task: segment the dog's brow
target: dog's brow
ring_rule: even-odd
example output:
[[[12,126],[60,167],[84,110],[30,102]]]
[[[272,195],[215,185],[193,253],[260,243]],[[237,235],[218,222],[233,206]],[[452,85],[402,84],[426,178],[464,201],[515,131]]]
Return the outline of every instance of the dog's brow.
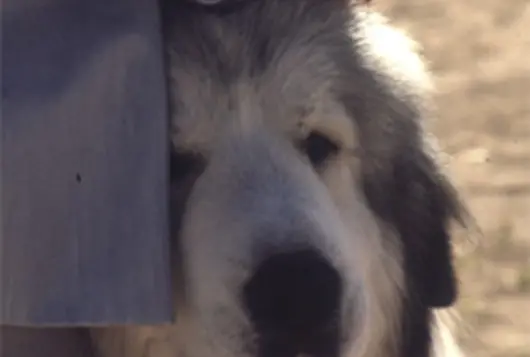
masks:
[[[340,103],[330,98],[326,98],[304,121],[311,129],[321,132],[340,142],[343,147],[349,149],[354,149],[357,144],[354,122],[348,115]]]

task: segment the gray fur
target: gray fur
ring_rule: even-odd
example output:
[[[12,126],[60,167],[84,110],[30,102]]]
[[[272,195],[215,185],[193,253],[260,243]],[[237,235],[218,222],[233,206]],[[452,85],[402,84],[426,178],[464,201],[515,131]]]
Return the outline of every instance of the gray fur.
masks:
[[[430,114],[429,77],[411,41],[373,12],[340,0],[255,0],[230,11],[215,13],[176,0],[164,9],[171,110],[172,145],[176,153],[191,153],[203,159],[202,169],[176,188],[175,238],[179,258],[175,261],[177,318],[173,326],[119,327],[92,331],[102,357],[255,357],[257,336],[238,296],[242,286],[266,255],[304,245],[318,250],[340,273],[345,285],[341,318],[343,337],[340,356],[351,357],[413,357],[414,341],[403,342],[403,321],[405,308],[415,307],[422,281],[409,277],[409,270],[418,268],[417,254],[430,257],[428,237],[415,239],[430,221],[444,238],[448,222],[458,210],[457,200],[429,148],[423,122]],[[322,132],[340,145],[341,151],[322,168],[314,169],[294,144],[313,131]],[[435,357],[453,357],[452,353],[426,342]],[[396,183],[395,172],[411,172],[402,191]],[[428,297],[420,303],[423,310],[431,303]],[[436,345],[438,328],[432,330]],[[402,216],[408,210],[416,217]]]

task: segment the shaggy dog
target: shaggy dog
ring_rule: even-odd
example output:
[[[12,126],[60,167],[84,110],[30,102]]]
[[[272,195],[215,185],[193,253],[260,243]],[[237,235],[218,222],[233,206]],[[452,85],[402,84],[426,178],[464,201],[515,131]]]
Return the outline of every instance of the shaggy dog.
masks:
[[[437,309],[451,306],[457,296],[449,232],[451,220],[460,220],[462,211],[454,190],[440,168],[431,139],[423,127],[431,112],[429,76],[412,42],[370,10],[346,0],[239,0],[235,6],[203,6],[184,1],[169,0],[163,11],[171,115],[172,151],[172,199],[176,319],[173,325],[95,329],[92,336],[101,357],[425,357],[446,357],[460,354],[444,325],[439,323]]]

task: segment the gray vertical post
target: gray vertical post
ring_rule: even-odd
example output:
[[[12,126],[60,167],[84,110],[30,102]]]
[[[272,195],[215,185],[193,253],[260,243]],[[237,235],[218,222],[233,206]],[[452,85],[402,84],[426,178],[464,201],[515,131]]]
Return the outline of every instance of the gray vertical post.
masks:
[[[167,117],[157,0],[4,0],[1,7],[2,25],[2,91],[0,151],[0,324],[43,326],[124,323],[159,323],[172,319],[168,254]]]

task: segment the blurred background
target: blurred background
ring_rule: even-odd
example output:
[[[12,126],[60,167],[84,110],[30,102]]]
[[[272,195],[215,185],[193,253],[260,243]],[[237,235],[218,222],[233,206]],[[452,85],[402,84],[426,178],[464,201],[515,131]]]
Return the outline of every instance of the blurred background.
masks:
[[[405,30],[422,45],[435,77],[438,92],[436,98],[440,116],[433,125],[443,150],[449,154],[449,170],[476,220],[482,234],[471,237],[479,241],[475,245],[469,244],[464,236],[457,244],[458,267],[461,283],[461,297],[458,309],[462,319],[458,335],[469,357],[530,357],[530,0],[373,0],[373,6],[388,16],[392,23]]]

